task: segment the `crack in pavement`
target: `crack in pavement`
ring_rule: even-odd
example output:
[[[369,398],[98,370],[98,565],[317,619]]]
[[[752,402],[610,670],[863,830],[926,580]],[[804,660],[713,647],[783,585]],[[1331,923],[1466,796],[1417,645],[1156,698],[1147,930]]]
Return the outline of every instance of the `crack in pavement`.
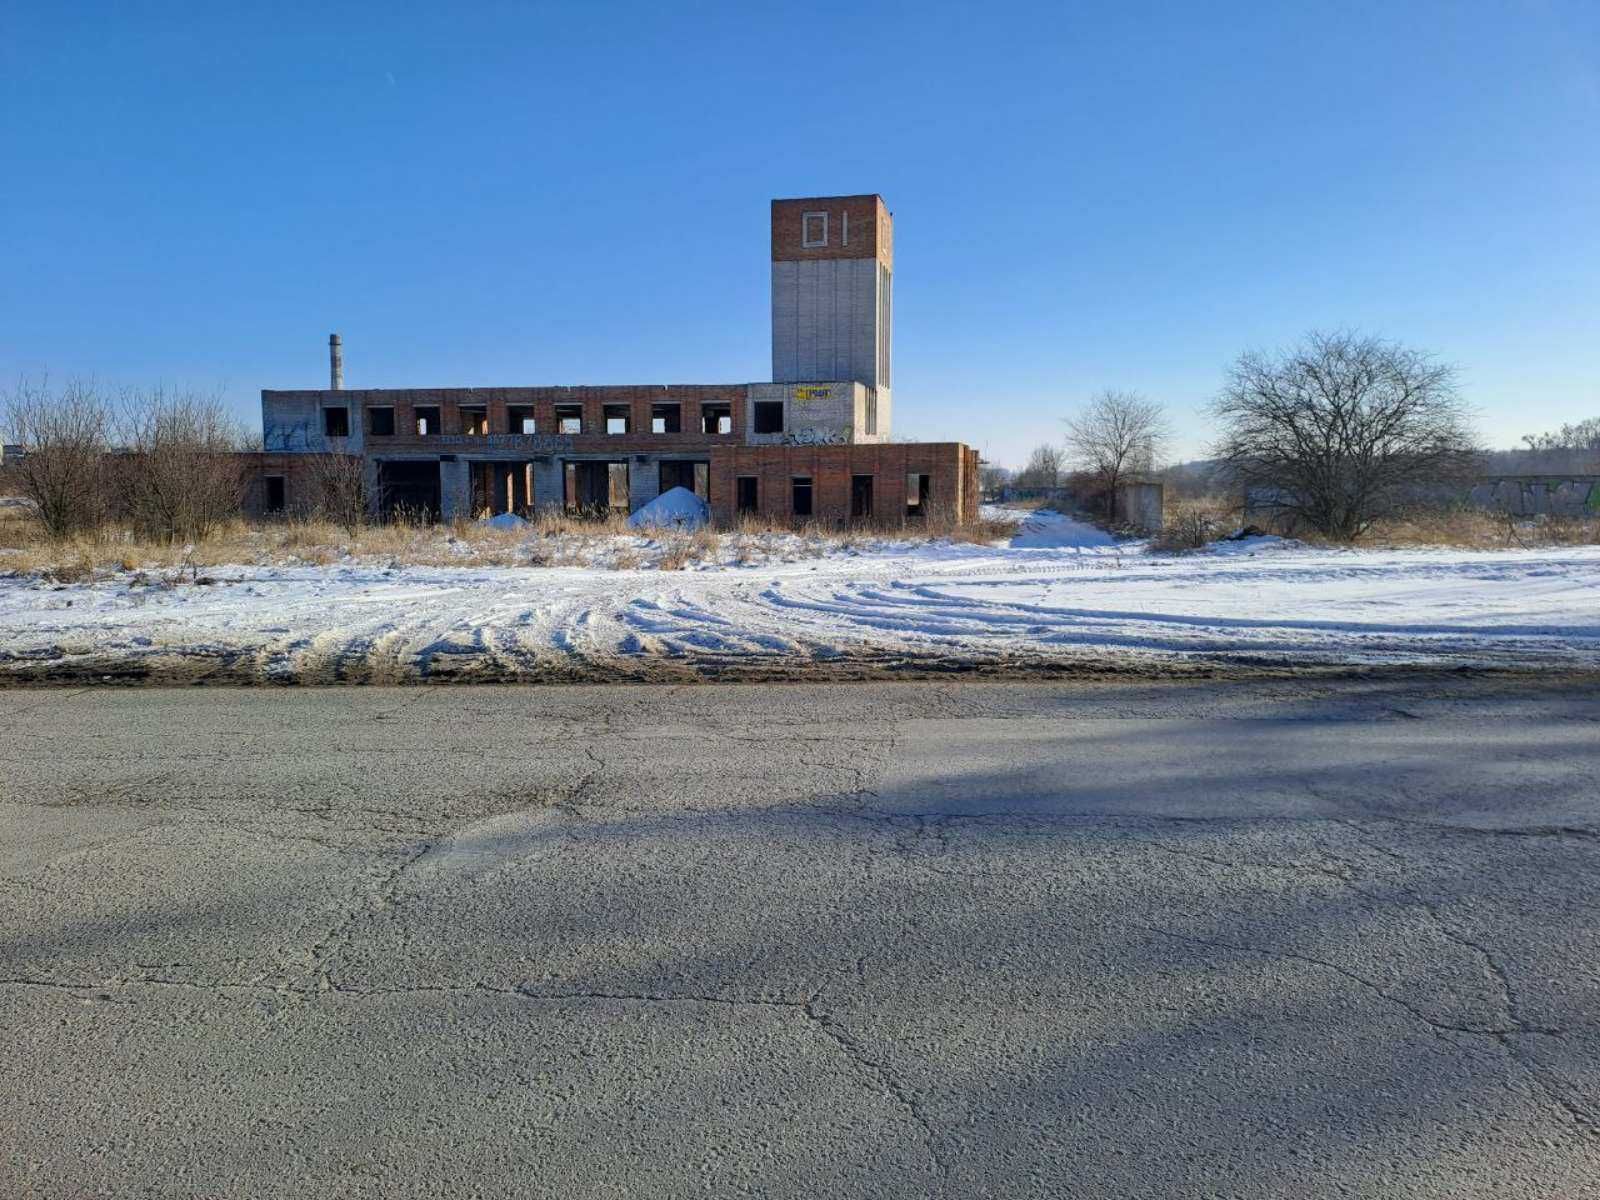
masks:
[[[1329,856],[1338,866],[1332,867],[1316,863],[1289,862],[1285,863],[1259,862],[1245,862],[1225,859],[1188,849],[1172,846],[1166,843],[1129,834],[1126,839],[1173,855],[1230,869],[1276,871],[1324,876],[1348,884],[1354,884],[1360,877],[1351,863]]]
[[[927,1153],[939,1177],[948,1183],[951,1168],[940,1152],[938,1134],[914,1093],[904,1086],[884,1063],[870,1057],[860,1043],[817,1006],[822,994],[821,988],[800,1007],[806,1018],[824,1036],[834,1043],[851,1062],[873,1078],[884,1093],[894,1099],[903,1110],[920,1128],[925,1138]]]
[[[1518,1023],[1515,1014],[1508,1011],[1509,1026],[1471,1025],[1440,1021],[1408,1001],[1391,993],[1372,981],[1333,962],[1293,951],[1198,937],[1148,925],[1134,925],[1138,929],[1186,943],[1283,960],[1302,962],[1332,971],[1396,1006],[1425,1025],[1438,1037],[1447,1042],[1446,1034],[1485,1036],[1494,1040],[1540,1093],[1585,1132],[1600,1136],[1600,1118],[1566,1096],[1521,1052],[1512,1039],[1519,1036],[1538,1035],[1560,1037],[1566,1031],[1555,1028],[1544,1028]]]
[[[329,973],[332,961],[342,949],[355,923],[362,915],[377,912],[396,903],[394,894],[404,873],[421,859],[440,839],[434,838],[422,842],[410,852],[382,879],[370,888],[357,888],[352,895],[353,905],[324,936],[310,947],[307,971],[316,976],[319,990],[332,990],[334,985]]]
[[[1354,830],[1363,843],[1400,865],[1406,871],[1399,879],[1392,881],[1397,890],[1425,912],[1440,935],[1450,942],[1474,953],[1481,959],[1485,973],[1494,980],[1500,993],[1501,1005],[1512,1028],[1484,1031],[1497,1040],[1511,1059],[1522,1069],[1532,1084],[1576,1122],[1594,1133],[1600,1134],[1600,1116],[1574,1101],[1527,1055],[1514,1039],[1523,1036],[1562,1036],[1562,1030],[1538,1026],[1529,1021],[1509,973],[1488,946],[1471,937],[1445,920],[1436,903],[1420,892],[1409,880],[1414,864],[1399,851],[1376,840],[1369,828],[1356,821],[1338,818],[1339,823]],[[1396,824],[1456,830],[1454,826],[1439,826],[1429,823],[1395,820]],[[1503,831],[1481,830],[1461,830],[1467,832],[1498,834]],[[1558,827],[1557,837],[1573,832],[1566,827]],[[1526,836],[1526,831],[1515,831],[1514,836]],[[1531,836],[1550,836],[1544,830]],[[1582,831],[1580,837],[1594,836],[1588,831]]]
[[[356,988],[334,982],[324,974],[315,988],[215,981],[207,983],[150,976],[120,976],[97,982],[8,977],[0,979],[0,986],[20,986],[81,994],[78,999],[117,1003],[114,993],[129,987],[146,986],[194,991],[225,998],[233,992],[315,1003],[331,994],[358,999],[434,995],[500,995],[537,1003],[605,1002],[656,1005],[711,1005],[731,1009],[759,1009],[793,1014],[833,1045],[871,1086],[871,1090],[892,1100],[921,1132],[929,1158],[941,1179],[949,1179],[950,1166],[939,1150],[938,1133],[915,1094],[899,1080],[887,1065],[872,1056],[836,1017],[819,1008],[822,988],[803,999],[734,997],[696,993],[685,994],[596,990],[592,989],[550,990],[520,985],[418,985],[400,988]]]

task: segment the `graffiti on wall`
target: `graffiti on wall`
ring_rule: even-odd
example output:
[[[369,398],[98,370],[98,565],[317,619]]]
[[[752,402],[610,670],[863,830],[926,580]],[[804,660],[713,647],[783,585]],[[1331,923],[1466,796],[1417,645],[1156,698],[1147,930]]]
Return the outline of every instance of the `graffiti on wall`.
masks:
[[[441,435],[427,440],[441,445],[458,446],[488,449],[512,449],[525,450],[538,454],[550,454],[572,451],[574,441],[570,436],[555,434],[536,434],[508,433],[504,434],[470,435]]]
[[[1467,501],[1471,506],[1521,515],[1585,516],[1600,513],[1600,476],[1502,476],[1480,480],[1468,493]]]
[[[311,438],[311,424],[308,420],[292,424],[279,424],[265,429],[263,436],[263,447],[266,451],[285,452],[300,450],[305,451],[313,449]]]
[[[789,433],[784,439],[787,444],[802,446],[840,445],[848,443],[847,432],[841,429],[827,429],[816,427],[804,427]]]

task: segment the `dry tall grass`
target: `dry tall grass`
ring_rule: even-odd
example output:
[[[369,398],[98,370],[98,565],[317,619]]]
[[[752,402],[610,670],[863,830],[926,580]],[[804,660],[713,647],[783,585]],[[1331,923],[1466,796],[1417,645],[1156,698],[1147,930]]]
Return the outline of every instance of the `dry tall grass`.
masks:
[[[1422,508],[1377,521],[1356,544],[1362,549],[1447,548],[1493,550],[1600,544],[1600,514],[1583,517],[1525,516],[1468,508]],[[1169,505],[1164,530],[1151,541],[1156,550],[1180,552],[1199,548],[1226,535],[1240,524],[1237,508],[1219,498],[1205,498]],[[1302,530],[1293,535],[1312,545],[1345,545]]]
[[[1214,499],[1197,499],[1178,502],[1167,507],[1162,530],[1151,539],[1153,549],[1171,553],[1177,553],[1199,549],[1225,535],[1234,527],[1233,514],[1227,502]]]
[[[1360,545],[1370,548],[1445,547],[1487,550],[1600,544],[1600,514],[1582,517],[1544,516],[1516,516],[1506,513],[1463,508],[1420,510],[1380,520],[1364,535]]]
[[[376,562],[393,567],[576,567],[677,570],[722,563],[744,565],[861,551],[883,543],[945,540],[989,545],[1009,538],[1016,528],[1011,522],[990,519],[964,526],[936,509],[920,520],[871,522],[839,527],[812,522],[798,525],[746,516],[731,529],[704,528],[696,531],[630,529],[623,513],[592,519],[554,510],[537,512],[523,525],[507,529],[464,518],[440,525],[394,520],[353,529],[320,517],[224,521],[206,536],[182,542],[142,536],[132,527],[103,523],[69,538],[51,538],[29,508],[0,507],[0,573],[45,576],[63,581],[122,572],[142,572],[173,579],[227,565],[256,566],[327,565],[338,562]]]

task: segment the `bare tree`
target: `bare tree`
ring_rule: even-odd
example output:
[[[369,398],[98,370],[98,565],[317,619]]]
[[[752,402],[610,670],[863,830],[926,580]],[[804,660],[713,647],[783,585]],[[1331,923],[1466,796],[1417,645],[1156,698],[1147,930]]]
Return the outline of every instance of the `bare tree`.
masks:
[[[8,399],[6,416],[11,439],[22,447],[22,454],[7,468],[50,536],[62,539],[98,527],[104,519],[106,496],[104,468],[112,417],[110,407],[89,381],[71,381],[58,393],[52,393],[46,378],[35,382],[23,378]]]
[[[1005,467],[995,464],[984,462],[979,465],[979,481],[980,491],[985,494],[993,494],[1005,486],[1012,478],[1013,472]]]
[[[241,452],[248,443],[244,428],[217,396],[186,391],[171,392],[160,388],[124,394],[120,429],[128,452],[120,457],[118,475],[128,520],[143,536],[169,541],[202,539],[239,513],[248,471]]]
[[[316,511],[326,519],[339,525],[352,535],[360,531],[370,520],[375,504],[369,488],[366,463],[360,456],[327,453],[308,456],[306,471]]]
[[[1362,535],[1374,521],[1423,488],[1459,479],[1476,464],[1478,449],[1468,410],[1455,388],[1455,368],[1397,343],[1350,333],[1310,334],[1300,346],[1274,356],[1245,354],[1233,365],[1226,387],[1211,409],[1223,428],[1215,452],[1232,481],[1267,493],[1269,505],[1334,539],[1350,541]]]
[[[1117,487],[1132,475],[1153,472],[1171,432],[1162,406],[1133,392],[1108,389],[1097,394],[1081,414],[1067,419],[1066,442],[1072,461],[1093,488],[1103,494],[1108,516],[1114,509]]]
[[[1013,482],[1018,486],[1034,488],[1059,486],[1064,454],[1060,448],[1046,442],[1035,447],[1022,471],[1018,472]]]
[[[1576,452],[1590,454],[1600,454],[1600,417],[1594,417],[1575,423],[1564,424],[1559,431],[1552,431],[1537,435],[1527,435],[1522,439],[1532,452]]]

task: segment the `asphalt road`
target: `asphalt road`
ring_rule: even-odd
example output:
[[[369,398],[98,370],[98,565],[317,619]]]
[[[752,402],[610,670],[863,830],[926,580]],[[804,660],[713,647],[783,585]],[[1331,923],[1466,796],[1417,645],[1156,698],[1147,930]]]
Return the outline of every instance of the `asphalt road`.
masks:
[[[1600,702],[1593,682],[1398,681],[1338,684],[940,685],[520,689],[0,691],[0,1196],[690,1196],[1582,1197],[1600,1195]]]

